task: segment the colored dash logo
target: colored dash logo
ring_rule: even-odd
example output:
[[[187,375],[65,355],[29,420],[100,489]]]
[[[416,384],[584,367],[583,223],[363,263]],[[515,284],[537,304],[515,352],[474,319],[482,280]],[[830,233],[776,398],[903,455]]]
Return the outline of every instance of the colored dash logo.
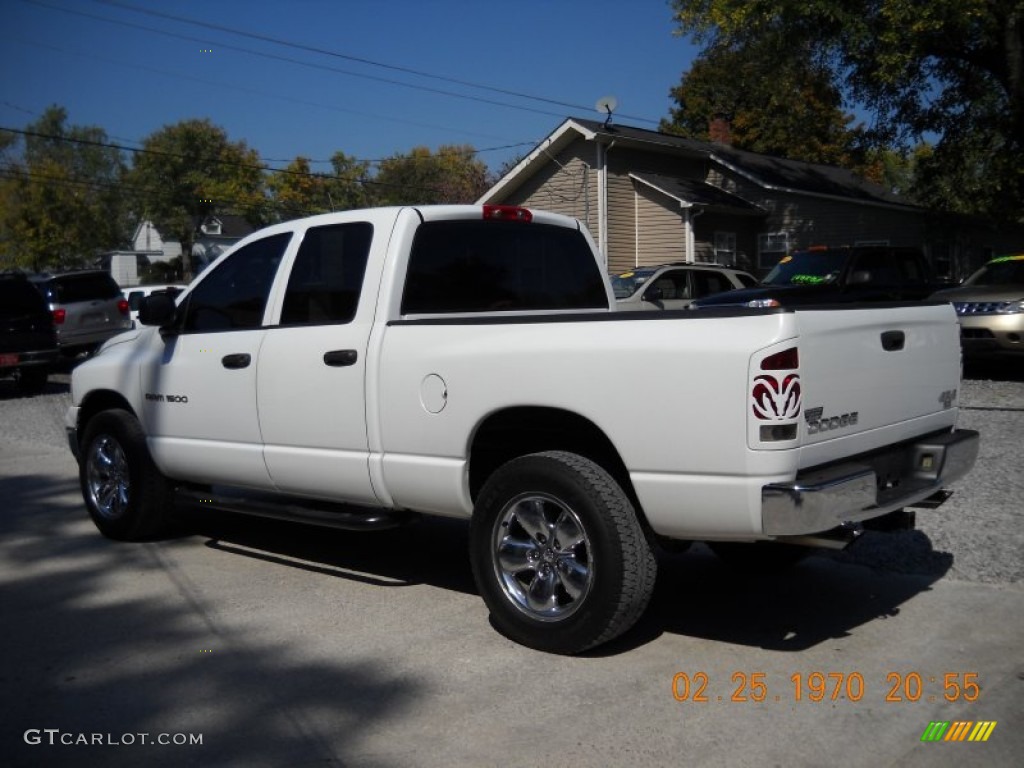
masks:
[[[958,742],[967,741],[978,742],[987,741],[998,723],[994,721],[981,721],[977,722],[967,721],[932,721],[921,736],[921,742],[954,741]]]

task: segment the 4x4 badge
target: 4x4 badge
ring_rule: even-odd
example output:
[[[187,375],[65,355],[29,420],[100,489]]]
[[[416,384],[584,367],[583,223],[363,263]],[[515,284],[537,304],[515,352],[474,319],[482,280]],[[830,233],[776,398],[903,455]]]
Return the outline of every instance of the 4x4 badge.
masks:
[[[944,391],[940,394],[938,400],[942,404],[944,409],[950,409],[957,398],[957,389],[953,389]]]

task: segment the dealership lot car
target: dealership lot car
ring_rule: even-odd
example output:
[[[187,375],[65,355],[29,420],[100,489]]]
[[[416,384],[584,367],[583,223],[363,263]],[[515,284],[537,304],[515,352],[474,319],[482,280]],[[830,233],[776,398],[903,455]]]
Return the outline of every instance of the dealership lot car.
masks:
[[[54,275],[38,275],[31,278],[49,306],[57,334],[59,348],[66,356],[74,356],[82,352],[91,352],[108,339],[132,327],[128,303],[117,284],[109,273],[99,270],[85,270]]]
[[[28,280],[22,274],[0,274],[0,377],[12,376],[16,378],[19,389],[26,393],[37,393],[43,390],[47,381],[49,368],[58,356],[57,341],[50,313],[43,299]]]
[[[953,302],[960,323],[963,352],[969,356],[1004,355],[1024,355],[1024,253],[993,259],[972,275],[960,286],[934,293],[932,299]]]
[[[753,275],[732,267],[708,264],[672,264],[659,266],[637,268],[611,277],[618,310],[685,309],[694,300],[725,291],[756,286],[758,281]]]

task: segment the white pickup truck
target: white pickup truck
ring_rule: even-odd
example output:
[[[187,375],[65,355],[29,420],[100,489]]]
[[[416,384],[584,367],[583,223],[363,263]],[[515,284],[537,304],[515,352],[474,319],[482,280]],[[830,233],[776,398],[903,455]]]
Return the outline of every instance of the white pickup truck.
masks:
[[[726,309],[695,312],[619,313],[590,235],[578,221],[560,215],[503,206],[438,206],[348,211],[279,224],[249,236],[211,266],[177,300],[159,295],[144,300],[140,328],[118,336],[74,372],[66,424],[88,511],[101,533],[116,539],[147,539],[165,531],[176,498],[202,499],[208,506],[350,529],[381,529],[426,514],[470,519],[471,566],[496,628],[519,643],[553,652],[576,654],[627,631],[646,608],[656,577],[655,545],[700,540],[754,560],[801,545],[843,545],[862,526],[927,498],[972,468],[977,452],[978,433],[956,429],[961,361],[956,315],[949,304],[796,309]]]

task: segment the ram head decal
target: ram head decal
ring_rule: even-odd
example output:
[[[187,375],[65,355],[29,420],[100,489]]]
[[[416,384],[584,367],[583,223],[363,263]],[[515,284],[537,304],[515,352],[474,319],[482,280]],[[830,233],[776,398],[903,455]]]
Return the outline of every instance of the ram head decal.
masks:
[[[776,421],[792,420],[799,416],[802,402],[799,374],[789,373],[781,379],[772,374],[762,374],[755,377],[752,390],[753,410],[756,417],[761,420]]]

